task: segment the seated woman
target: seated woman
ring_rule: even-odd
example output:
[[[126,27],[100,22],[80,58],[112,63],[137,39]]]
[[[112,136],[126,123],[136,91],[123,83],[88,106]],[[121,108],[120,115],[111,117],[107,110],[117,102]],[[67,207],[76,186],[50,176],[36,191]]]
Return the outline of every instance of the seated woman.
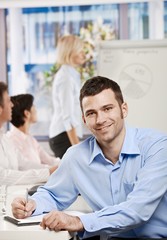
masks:
[[[50,155],[43,149],[37,141],[29,132],[31,124],[35,123],[37,120],[37,114],[35,106],[33,105],[34,97],[30,94],[21,94],[19,95],[13,96],[12,95],[11,100],[13,104],[12,113],[12,119],[11,121],[12,125],[11,130],[7,132],[7,136],[12,140],[15,146],[20,152],[22,154],[24,154],[24,158],[26,158],[26,162],[24,165],[24,170],[30,169],[33,168],[43,168],[58,165],[60,162],[60,158],[57,158]]]

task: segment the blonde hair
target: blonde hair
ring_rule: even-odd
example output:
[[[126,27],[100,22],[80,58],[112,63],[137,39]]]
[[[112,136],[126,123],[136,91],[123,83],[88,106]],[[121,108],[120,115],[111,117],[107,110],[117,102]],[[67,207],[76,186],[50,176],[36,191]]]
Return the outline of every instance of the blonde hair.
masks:
[[[72,35],[62,36],[58,41],[57,48],[57,57],[56,62],[61,65],[64,64],[72,64],[71,56],[73,52],[80,52],[84,47],[84,43],[78,36]]]

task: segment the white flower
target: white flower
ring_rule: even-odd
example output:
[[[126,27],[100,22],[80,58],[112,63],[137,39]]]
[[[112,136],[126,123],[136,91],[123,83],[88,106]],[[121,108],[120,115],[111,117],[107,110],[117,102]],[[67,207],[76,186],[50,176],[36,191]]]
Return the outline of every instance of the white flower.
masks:
[[[85,81],[96,74],[96,64],[97,54],[96,45],[98,41],[105,40],[110,40],[115,39],[115,32],[113,28],[108,24],[103,24],[103,18],[99,17],[96,22],[90,23],[85,28],[83,27],[80,28],[80,37],[85,43],[84,52],[85,50],[86,61],[84,65],[78,69],[80,71],[82,80]],[[55,63],[54,68],[51,68],[51,71],[46,72],[45,75],[45,84],[51,86],[52,84],[54,74],[56,73],[59,67]],[[66,28],[63,30],[66,31]],[[66,32],[66,34],[70,34],[68,33]]]
[[[84,65],[80,68],[81,76],[82,79],[85,80],[93,76],[95,72],[95,64],[97,56],[96,45],[97,42],[101,40],[111,40],[115,38],[115,32],[113,28],[108,24],[104,24],[103,21],[102,17],[99,17],[96,22],[87,25],[87,27],[81,27],[80,32],[80,37],[84,40],[85,44],[85,49],[86,61]]]

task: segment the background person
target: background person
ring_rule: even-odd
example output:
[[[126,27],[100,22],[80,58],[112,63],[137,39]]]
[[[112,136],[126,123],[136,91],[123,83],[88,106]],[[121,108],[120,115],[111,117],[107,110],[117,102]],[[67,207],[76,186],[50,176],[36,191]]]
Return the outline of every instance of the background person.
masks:
[[[30,94],[25,93],[27,94],[21,94],[14,96],[10,97],[13,104],[12,111],[12,117],[11,121],[12,125],[11,130],[7,132],[7,136],[13,141],[13,143],[18,150],[19,148],[20,154],[22,154],[26,160],[25,164],[23,167],[24,171],[25,170],[33,168],[42,168],[46,167],[55,166],[59,164],[60,160],[59,158],[53,157],[46,152],[40,145],[37,141],[30,133],[30,129],[31,125],[37,122],[37,112],[35,107],[33,103],[34,101],[34,97]]]
[[[83,50],[84,46],[83,41],[78,37],[73,35],[69,35],[63,37],[59,39],[57,47],[57,62],[60,66],[60,68],[56,74],[53,84],[52,91],[53,115],[51,121],[49,132],[49,136],[50,138],[49,143],[52,150],[55,154],[55,156],[62,158],[63,155],[70,146],[79,143],[79,137],[82,137],[81,114],[79,103],[79,93],[81,85],[80,75],[76,68],[81,65],[85,62],[85,55]]]
[[[84,122],[93,135],[84,141],[68,149],[62,160],[61,164],[57,171],[51,176],[46,185],[40,188],[26,205],[25,200],[21,198],[15,199],[12,204],[14,217],[25,218],[25,210],[28,217],[35,209],[35,214],[39,214],[43,212],[50,212],[43,219],[41,225],[44,229],[48,227],[49,229],[57,231],[63,229],[71,231],[78,231],[81,237],[85,238],[97,235],[101,235],[105,239],[112,239],[112,237],[145,239],[160,238],[167,238],[167,219],[165,214],[167,203],[167,135],[161,133],[152,129],[135,128],[131,128],[125,125],[125,119],[128,113],[128,107],[123,98],[119,85],[115,81],[99,76],[87,81],[81,89],[80,100],[83,117]],[[94,212],[79,216],[70,216],[61,211],[68,207],[77,197],[78,193],[80,193]],[[62,174],[65,170],[66,175]]]
[[[7,91],[7,86],[4,82],[0,82],[0,185],[8,185],[23,184],[27,184],[42,183],[47,181],[51,173],[56,169],[57,169],[57,165],[50,168],[37,169],[33,169],[25,171],[22,171],[22,166],[25,166],[24,162],[27,161],[19,153],[12,143],[6,135],[3,130],[3,126],[9,121],[11,120],[13,103],[11,101]]]

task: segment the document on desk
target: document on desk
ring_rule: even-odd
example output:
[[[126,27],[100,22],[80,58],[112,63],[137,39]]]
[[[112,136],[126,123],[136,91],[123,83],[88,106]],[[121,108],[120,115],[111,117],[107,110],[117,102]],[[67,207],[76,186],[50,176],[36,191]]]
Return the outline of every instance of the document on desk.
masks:
[[[39,225],[43,218],[46,214],[47,213],[35,216],[29,217],[28,217],[24,219],[17,219],[13,217],[9,216],[4,216],[4,220],[8,221],[18,226],[24,226],[35,225]]]
[[[47,213],[45,213],[40,215],[24,218],[26,219],[17,219],[13,217],[9,216],[4,216],[4,220],[5,220],[14,224],[18,226],[26,226],[35,225],[39,225],[43,218]],[[78,216],[80,216],[84,214],[85,214],[85,213],[77,211],[65,211],[63,212],[69,215],[76,216],[80,217]]]

